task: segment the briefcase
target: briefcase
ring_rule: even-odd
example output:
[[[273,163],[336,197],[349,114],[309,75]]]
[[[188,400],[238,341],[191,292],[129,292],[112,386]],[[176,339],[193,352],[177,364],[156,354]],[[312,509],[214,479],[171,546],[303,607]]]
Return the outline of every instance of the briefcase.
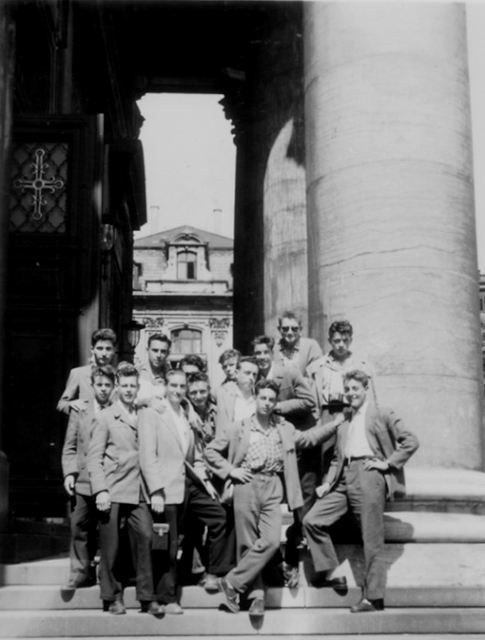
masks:
[[[152,542],[151,546],[153,551],[159,551],[168,550],[168,545],[169,531],[170,527],[168,523],[153,523]]]

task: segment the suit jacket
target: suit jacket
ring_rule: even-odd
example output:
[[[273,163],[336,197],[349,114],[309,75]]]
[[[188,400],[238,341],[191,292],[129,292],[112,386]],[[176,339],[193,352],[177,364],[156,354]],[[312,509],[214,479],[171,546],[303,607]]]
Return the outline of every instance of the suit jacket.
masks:
[[[102,411],[95,417],[92,428],[92,435],[88,455],[88,468],[92,491],[94,495],[104,491],[108,491],[112,502],[131,504],[139,504],[141,495],[147,500],[147,493],[142,477],[139,459],[139,446],[138,427],[130,424],[128,417],[119,405],[115,403]]]
[[[161,414],[148,406],[139,411],[140,453],[140,462],[144,478],[150,495],[157,491],[162,490],[166,504],[180,504],[184,502],[186,473],[194,481],[205,487],[205,471],[201,455],[197,449],[199,444],[196,440],[196,433],[189,427],[189,444],[186,456],[177,428],[168,409]]]
[[[366,438],[376,458],[387,461],[390,466],[389,471],[384,474],[387,487],[387,497],[391,500],[396,497],[403,497],[405,493],[405,486],[403,466],[419,447],[418,439],[413,433],[405,428],[401,421],[391,409],[385,408],[378,409],[369,404],[365,418]],[[325,479],[333,488],[339,481],[342,475],[345,461],[345,455],[347,440],[353,411],[346,411],[346,420],[339,427],[337,433],[337,441],[333,458]]]
[[[237,396],[238,398],[238,388],[236,383],[232,384],[229,384],[219,387],[216,392],[216,402],[217,406],[216,423],[216,434],[227,427],[234,422],[234,412]]]
[[[57,410],[64,413],[69,414],[70,410],[69,402],[78,399],[84,400],[88,403],[94,401],[94,392],[91,381],[92,365],[89,364],[84,366],[75,368],[71,370],[65,389],[57,405]]]
[[[303,506],[303,501],[298,470],[296,454],[296,448],[306,448],[315,446],[323,442],[331,436],[335,430],[333,424],[320,425],[304,431],[297,431],[293,425],[282,418],[278,418],[277,427],[283,444],[284,456],[284,478],[286,497],[290,511]],[[241,466],[247,454],[249,443],[252,419],[248,418],[239,422],[230,424],[226,429],[220,431],[214,440],[206,446],[204,453],[208,464],[212,472],[223,480],[227,479],[232,469]]]
[[[94,415],[94,403],[90,402],[84,410],[76,412],[72,411],[69,416],[69,420],[64,442],[62,453],[62,462],[63,476],[74,475],[76,479],[75,489],[77,493],[87,496],[92,496],[87,465],[89,446],[92,434]]]
[[[316,399],[313,391],[310,385],[296,369],[292,367],[287,367],[274,363],[272,378],[280,387],[278,398],[281,415],[299,429],[307,429],[315,424]]]
[[[299,370],[302,375],[305,375],[308,365],[322,356],[322,351],[317,341],[313,339],[309,338],[300,337],[298,347],[298,357],[296,363]],[[275,362],[282,365],[283,364],[283,360],[281,352],[281,339],[276,344],[274,351]]]

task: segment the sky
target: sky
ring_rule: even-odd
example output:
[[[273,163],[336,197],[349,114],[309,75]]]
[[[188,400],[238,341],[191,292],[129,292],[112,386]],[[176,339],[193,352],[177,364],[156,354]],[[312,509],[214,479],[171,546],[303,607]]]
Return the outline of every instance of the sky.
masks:
[[[230,131],[232,127],[218,102],[222,96],[173,94],[147,94],[138,103],[145,121],[140,134],[144,149],[147,187],[147,205],[149,221],[134,237],[144,236],[177,226],[187,224],[230,237],[234,235],[235,148]],[[478,258],[480,271],[485,274],[485,0],[467,3],[467,18],[470,88],[473,138]]]

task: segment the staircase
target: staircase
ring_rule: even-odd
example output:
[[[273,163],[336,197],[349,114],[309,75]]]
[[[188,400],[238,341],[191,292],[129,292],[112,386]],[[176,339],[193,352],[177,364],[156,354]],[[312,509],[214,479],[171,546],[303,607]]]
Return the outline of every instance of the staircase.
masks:
[[[349,638],[358,635],[369,640],[404,637],[426,640],[456,636],[463,640],[485,637],[485,474],[462,471],[444,471],[423,472],[412,469],[408,475],[408,500],[390,506],[386,518],[386,553],[388,565],[388,584],[385,612],[351,615],[349,607],[359,600],[363,561],[359,547],[353,544],[339,545],[337,549],[350,588],[344,595],[328,588],[319,589],[309,586],[311,563],[304,552],[301,563],[302,583],[298,589],[270,588],[267,598],[267,610],[263,619],[250,619],[247,613],[232,614],[219,609],[225,600],[221,594],[208,595],[199,587],[185,587],[182,594],[183,616],[166,616],[161,621],[139,612],[133,588],[126,589],[125,598],[128,615],[114,616],[102,612],[98,586],[80,590],[68,596],[59,589],[68,576],[68,559],[63,557],[0,567],[0,638],[60,638],[77,637],[141,638],[151,636],[200,638],[216,636],[241,640],[257,635],[265,639]]]

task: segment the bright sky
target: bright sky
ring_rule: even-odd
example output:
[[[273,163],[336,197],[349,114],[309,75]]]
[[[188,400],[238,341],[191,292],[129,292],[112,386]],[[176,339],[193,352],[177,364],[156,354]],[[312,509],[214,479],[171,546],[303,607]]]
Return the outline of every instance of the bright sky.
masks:
[[[158,94],[144,96],[138,103],[146,120],[142,128],[141,139],[144,147],[147,187],[147,204],[149,221],[136,236],[144,236],[177,226],[187,224],[227,236],[233,237],[235,174],[235,147],[230,132],[232,125],[225,119],[222,107],[217,103],[221,96],[203,95]],[[485,273],[485,0],[467,3],[468,40],[474,155],[475,190],[479,267]],[[222,213],[214,214],[219,209]]]
[[[135,237],[145,236],[159,231],[186,224],[233,238],[234,232],[235,147],[231,133],[232,124],[225,119],[223,108],[217,103],[223,96],[180,94],[147,94],[137,103],[145,119],[140,136],[144,148],[147,191],[147,206],[149,221]],[[223,213],[214,214],[214,210],[219,210]]]

